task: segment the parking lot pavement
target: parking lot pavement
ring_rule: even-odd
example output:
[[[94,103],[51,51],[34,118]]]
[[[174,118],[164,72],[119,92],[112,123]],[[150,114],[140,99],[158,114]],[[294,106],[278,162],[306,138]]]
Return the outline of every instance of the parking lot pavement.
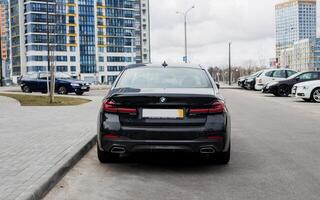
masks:
[[[19,103],[12,99],[4,97],[0,97],[0,200],[22,199],[26,198],[50,172],[54,171],[55,167],[61,164],[64,159],[68,158],[79,148],[80,148],[96,135],[96,120],[98,111],[103,94],[93,94],[86,97],[92,100],[90,103],[78,106],[62,107],[21,107]]]
[[[181,199],[186,200],[190,199],[241,200],[281,200],[285,199],[296,200],[306,199],[311,200],[318,200],[320,195],[319,187],[320,183],[320,157],[319,104],[309,104],[290,98],[269,97],[260,93],[242,90],[227,89],[222,91],[232,115],[232,157],[229,166],[206,165],[192,157],[176,155],[161,155],[145,156],[136,159],[126,160],[122,163],[114,164],[100,164],[97,159],[95,149],[89,152],[57,185],[46,197],[45,200],[82,199],[97,199],[128,200],[132,199],[147,200]]]

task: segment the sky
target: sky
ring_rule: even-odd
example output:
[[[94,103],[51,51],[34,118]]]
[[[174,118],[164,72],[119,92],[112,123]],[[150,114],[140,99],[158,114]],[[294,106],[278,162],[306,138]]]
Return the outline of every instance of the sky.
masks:
[[[275,26],[274,7],[276,3],[284,2],[281,0],[150,0],[151,28],[151,46],[152,62],[157,63],[165,61],[174,63],[181,62],[184,55],[184,33],[183,16],[176,13],[178,11],[185,11],[193,5],[196,7],[188,15],[188,21],[189,59],[191,63],[200,64],[207,66],[227,66],[228,62],[228,43],[232,41],[232,64],[235,66],[247,66],[257,64],[267,64],[271,58],[275,57]]]

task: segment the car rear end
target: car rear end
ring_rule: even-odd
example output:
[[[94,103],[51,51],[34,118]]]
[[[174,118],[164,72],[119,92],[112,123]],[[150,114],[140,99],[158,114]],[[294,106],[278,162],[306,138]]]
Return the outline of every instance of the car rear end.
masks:
[[[207,73],[204,73],[208,82],[211,87],[197,88],[157,88],[113,88],[103,102],[100,113],[98,125],[99,129],[98,136],[99,150],[112,153],[119,154],[137,152],[179,152],[212,153],[225,152],[229,150],[230,144],[230,118],[223,99],[217,93],[212,80]],[[197,70],[205,72],[202,68]],[[188,70],[181,68],[180,71]]]
[[[227,130],[228,115],[225,109],[223,101],[212,96],[195,97],[182,95],[172,95],[168,94],[164,95],[146,95],[141,94],[137,95],[119,95],[105,99],[101,110],[100,117],[101,124],[99,138],[101,141],[101,146],[105,151],[114,152],[120,147],[125,152],[164,151],[200,152],[202,148],[210,148],[212,152],[219,151],[223,151],[226,145],[226,141],[229,141]],[[167,98],[166,103],[160,103],[162,98]]]

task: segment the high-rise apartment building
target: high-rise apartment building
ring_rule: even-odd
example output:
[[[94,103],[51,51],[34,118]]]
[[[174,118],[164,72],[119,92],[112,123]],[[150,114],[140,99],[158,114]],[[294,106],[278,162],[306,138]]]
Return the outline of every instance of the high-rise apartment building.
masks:
[[[276,12],[275,10],[276,18],[276,57],[280,62],[281,66],[281,58],[280,60],[281,51],[293,46],[294,42],[298,41],[302,39],[312,38],[312,39],[316,38],[316,26],[317,22],[316,5],[316,0],[288,0],[288,1],[276,5]]]
[[[151,51],[150,42],[150,29],[149,31],[150,23],[150,13],[149,0],[138,0],[137,6],[139,6],[138,10],[140,10],[140,14],[137,14],[136,17],[137,28],[136,35],[140,35],[139,36],[136,41],[137,47],[136,46],[137,52],[137,63],[150,63],[151,61],[151,54],[150,49]]]
[[[90,82],[113,83],[119,73],[126,65],[138,62],[149,62],[150,58],[150,50],[149,17],[148,0],[49,0],[49,24],[50,40],[49,44],[51,52],[49,57],[58,72],[64,72],[76,77]],[[31,72],[47,71],[48,62],[47,17],[47,0],[10,0],[11,18],[12,55],[12,69],[14,77]],[[147,55],[143,56],[146,51]],[[145,7],[145,11],[141,10]]]
[[[10,55],[10,51],[9,32],[9,20],[8,1],[6,0],[0,0],[0,25],[1,49],[2,70],[2,77],[7,78],[11,77],[10,76],[10,59],[9,61]]]

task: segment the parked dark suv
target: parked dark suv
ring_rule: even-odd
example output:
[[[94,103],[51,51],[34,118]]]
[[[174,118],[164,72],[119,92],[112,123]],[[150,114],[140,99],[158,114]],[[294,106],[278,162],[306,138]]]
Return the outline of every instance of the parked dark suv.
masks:
[[[73,79],[69,76],[63,73],[58,73],[56,74],[55,85],[55,92],[59,94],[63,94],[65,95],[69,93],[75,93],[78,95],[83,95],[84,92],[89,92],[90,88],[89,84],[83,81],[79,80]],[[21,78],[20,85],[23,92],[28,93],[35,92],[39,92],[46,93],[48,90],[48,81],[49,79],[46,73],[35,73],[27,75]]]
[[[276,96],[286,97],[290,95],[291,93],[292,88],[295,84],[307,81],[318,80],[320,80],[320,72],[318,71],[310,71],[308,72],[301,72],[293,75],[289,77],[285,80],[275,82],[271,82],[266,85],[263,89],[263,93],[271,93],[275,95]]]
[[[223,99],[220,94],[214,81],[206,70],[198,66],[162,65],[134,65],[128,67],[121,73],[113,86],[103,101],[98,120],[98,144],[97,148],[99,161],[103,163],[114,162],[123,154],[138,152],[186,152],[203,154],[214,161],[223,164],[228,164],[230,157],[230,151],[231,145],[230,140],[231,124],[228,110]]]

